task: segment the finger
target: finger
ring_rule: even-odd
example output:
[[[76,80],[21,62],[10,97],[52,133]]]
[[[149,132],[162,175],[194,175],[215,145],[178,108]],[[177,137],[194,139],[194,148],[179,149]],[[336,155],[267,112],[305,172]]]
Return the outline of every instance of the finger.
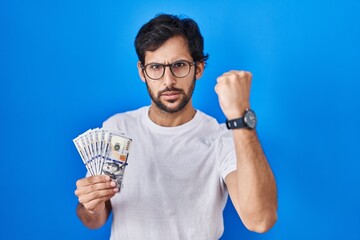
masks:
[[[219,84],[216,84],[214,88],[215,91],[218,95],[219,91]]]
[[[75,195],[79,197],[79,196],[90,193],[96,191],[110,189],[112,189],[116,187],[116,183],[113,181],[107,181],[109,182],[105,182],[95,183],[91,185],[82,186],[78,187],[75,191]]]
[[[118,188],[114,188],[113,190],[112,188],[110,189],[100,190],[96,191],[86,194],[80,195],[78,199],[80,203],[85,204],[92,201],[97,200],[95,199],[109,198],[115,195],[119,190]]]
[[[241,78],[245,77],[246,73],[247,72],[240,70],[242,71],[234,71],[235,74]]]
[[[216,79],[218,84],[219,83],[224,79],[224,78],[223,74],[222,76],[220,76]]]
[[[218,83],[222,81],[227,79],[231,80],[232,79],[234,80],[244,75],[242,74],[244,73],[241,73],[245,71],[240,71],[232,70],[227,72],[226,72],[222,74],[222,75],[217,78],[217,81]]]
[[[248,71],[238,71],[238,73],[237,73],[240,78],[251,79],[252,77],[252,73]]]
[[[96,176],[91,176],[78,180],[76,183],[77,188],[86,186],[95,184],[96,183],[103,183],[108,182],[112,179],[109,176],[105,175],[94,175]]]
[[[104,197],[92,200],[86,203],[83,203],[83,206],[89,211],[94,211],[99,204],[103,202],[105,202],[111,198],[113,196],[107,196],[105,197]]]
[[[224,74],[225,75],[229,76],[233,75],[240,78],[248,78],[250,77],[251,79],[252,74],[251,72],[242,70],[233,70],[231,71],[230,71]]]

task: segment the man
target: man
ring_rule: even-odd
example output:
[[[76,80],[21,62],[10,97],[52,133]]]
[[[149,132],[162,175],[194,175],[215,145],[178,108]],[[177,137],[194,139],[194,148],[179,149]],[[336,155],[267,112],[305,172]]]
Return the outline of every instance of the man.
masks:
[[[172,15],[163,14],[152,19],[139,30],[135,40],[135,45],[139,60],[137,67],[140,77],[146,84],[151,100],[151,105],[137,110],[115,115],[103,123],[104,127],[122,132],[133,139],[132,147],[123,181],[125,187],[120,191],[108,176],[92,176],[78,180],[75,193],[79,200],[77,213],[82,222],[89,228],[100,228],[106,221],[111,211],[113,212],[111,239],[198,239],[219,239],[224,231],[222,213],[227,200],[228,193],[242,221],[250,231],[265,232],[273,226],[277,217],[277,205],[276,186],[274,178],[255,131],[256,119],[250,108],[249,98],[251,81],[251,73],[244,71],[230,71],[217,78],[216,91],[222,111],[228,119],[227,124],[218,124],[215,119],[194,108],[191,100],[196,81],[202,76],[208,56],[203,54],[203,39],[196,23],[189,18],[181,19]]]

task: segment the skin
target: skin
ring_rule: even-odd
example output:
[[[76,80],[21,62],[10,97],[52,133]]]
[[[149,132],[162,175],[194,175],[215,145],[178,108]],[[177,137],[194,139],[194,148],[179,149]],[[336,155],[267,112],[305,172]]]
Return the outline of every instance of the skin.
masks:
[[[80,179],[76,183],[76,187],[75,194],[78,198],[79,203],[76,211],[79,218],[83,223],[83,224],[89,228],[94,229],[98,228],[104,225],[110,214],[111,210],[111,205],[109,199],[115,195],[119,190],[116,186],[116,182],[112,181],[110,177],[105,175],[99,175],[97,176],[92,176]]]
[[[225,180],[231,199],[240,218],[249,230],[259,232],[265,232],[273,226],[277,218],[277,200],[275,179],[263,151],[255,130],[241,129],[235,129],[233,133],[235,144],[237,160],[237,170],[229,173]],[[201,78],[204,70],[204,62],[198,62],[195,69],[193,65],[188,76],[179,79],[173,76],[169,68],[166,68],[164,76],[159,80],[151,80],[146,77],[138,62],[138,70],[141,80],[145,82],[152,100],[149,115],[150,119],[158,125],[169,127],[178,126],[191,120],[197,112],[192,105],[191,97],[195,81]],[[78,180],[75,193],[79,200],[77,214],[84,224],[90,228],[97,228],[102,226],[106,221],[111,211],[111,205],[109,200],[118,190],[108,176],[93,176]],[[241,71],[229,71],[217,78],[216,91],[222,111],[229,120],[242,117],[246,109],[251,107],[249,101],[252,76],[250,72]],[[179,60],[193,61],[186,42],[182,37],[172,37],[154,52],[147,51],[145,55],[145,65],[152,62],[166,64]]]
[[[277,219],[277,193],[275,180],[272,172],[260,143],[255,130],[243,129],[235,129],[233,133],[236,151],[237,161],[237,170],[228,174],[225,180],[229,193],[231,199],[235,208],[244,224],[249,230],[262,233],[270,229],[275,223]],[[246,109],[250,108],[250,102],[249,102],[252,77],[251,72],[241,71],[230,71],[217,78],[217,83],[214,89],[218,95],[220,106],[227,119],[235,119],[243,116]]]
[[[202,76],[204,68],[204,63],[198,62],[196,68],[192,66],[189,74],[183,78],[177,78],[173,76],[169,68],[166,68],[164,76],[159,80],[152,80],[146,77],[146,76],[141,68],[141,63],[138,61],[138,69],[139,75],[142,81],[146,82],[149,94],[150,94],[152,99],[157,98],[168,111],[161,108],[152,100],[149,115],[150,119],[155,123],[161,126],[171,127],[183,124],[191,120],[194,116],[196,111],[193,107],[191,98],[194,85],[194,81],[198,79]],[[155,51],[152,52],[148,51],[145,55],[145,64],[152,63],[157,63],[168,64],[180,60],[185,60],[192,62],[193,60],[191,56],[186,41],[181,37],[173,37],[167,41],[159,48]],[[186,98],[188,102],[183,108],[179,109],[179,107]],[[165,89],[174,89],[174,88],[179,90],[169,91]],[[178,111],[170,111],[175,109]]]

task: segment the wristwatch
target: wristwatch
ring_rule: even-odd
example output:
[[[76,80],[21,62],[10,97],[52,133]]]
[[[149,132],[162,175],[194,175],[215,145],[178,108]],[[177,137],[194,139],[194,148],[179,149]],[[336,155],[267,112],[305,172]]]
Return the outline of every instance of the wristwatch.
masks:
[[[226,125],[228,129],[242,129],[240,128],[255,129],[256,127],[257,121],[256,116],[254,111],[250,109],[246,109],[244,116],[239,118],[230,120],[226,120]]]

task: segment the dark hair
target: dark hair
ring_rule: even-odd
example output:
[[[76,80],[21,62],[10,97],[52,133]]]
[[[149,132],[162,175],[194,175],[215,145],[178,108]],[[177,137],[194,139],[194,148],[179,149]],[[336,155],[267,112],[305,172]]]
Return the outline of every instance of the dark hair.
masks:
[[[165,14],[160,14],[155,17],[141,27],[135,39],[135,46],[139,61],[144,64],[146,51],[154,51],[161,47],[164,42],[173,37],[178,36],[182,36],[187,41],[190,53],[194,61],[202,61],[206,62],[208,58],[208,54],[203,54],[204,46],[204,41],[199,28],[196,22],[189,18],[181,18],[177,16],[173,15]]]

